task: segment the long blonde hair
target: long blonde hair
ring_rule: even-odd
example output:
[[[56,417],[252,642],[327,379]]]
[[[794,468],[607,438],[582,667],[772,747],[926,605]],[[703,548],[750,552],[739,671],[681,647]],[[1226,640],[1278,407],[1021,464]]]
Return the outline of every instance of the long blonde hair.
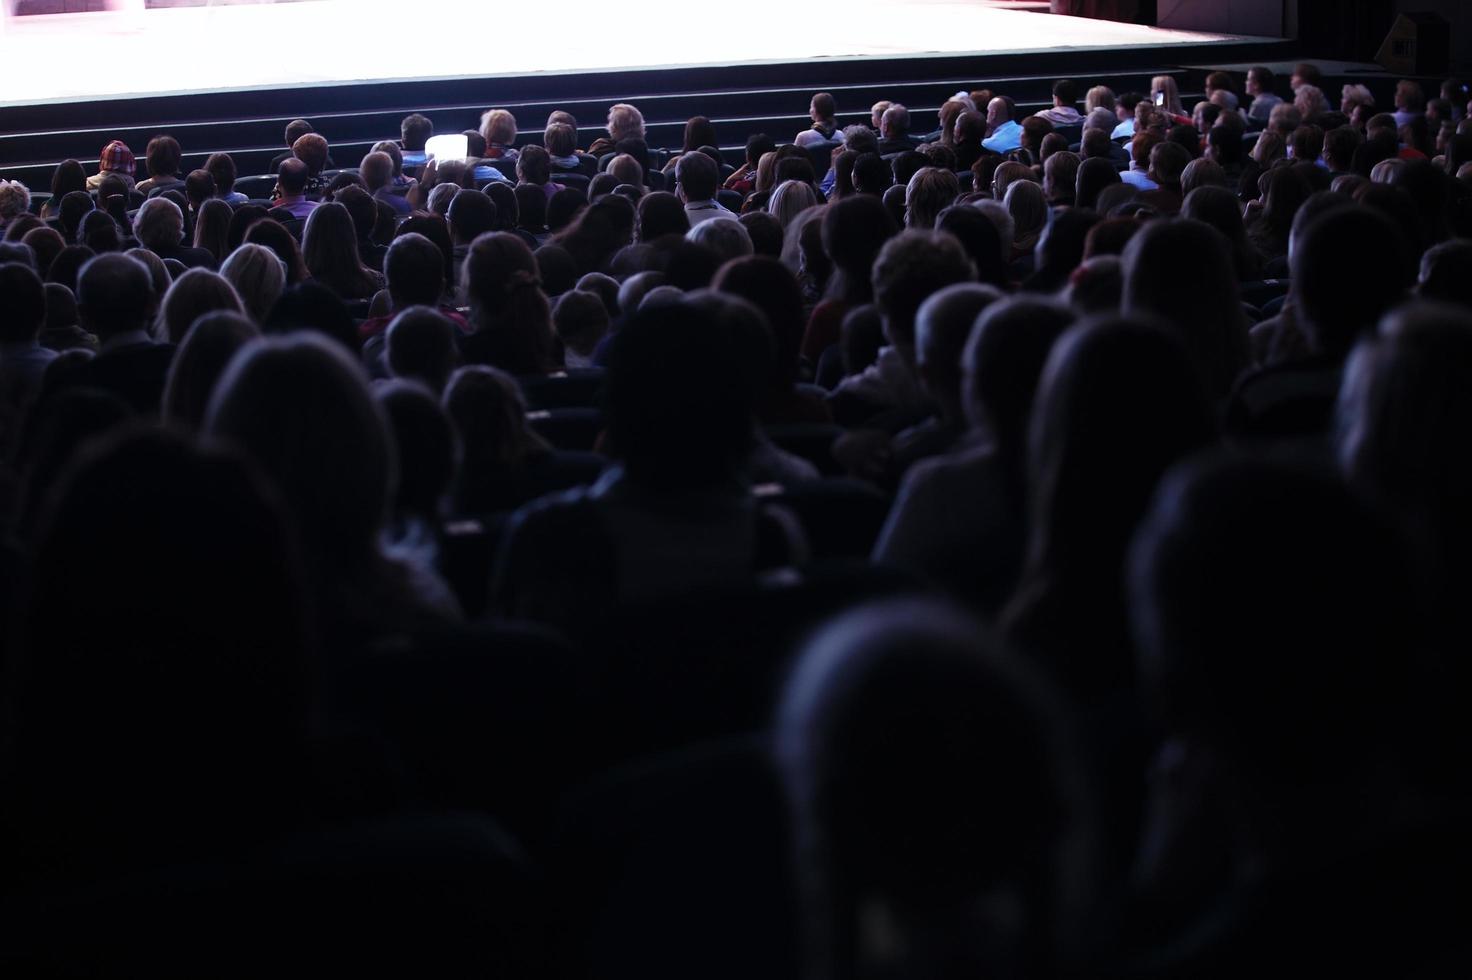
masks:
[[[1177,84],[1175,78],[1169,75],[1160,75],[1151,79],[1151,92],[1152,98],[1158,92],[1165,94],[1164,109],[1176,115],[1185,115]]]

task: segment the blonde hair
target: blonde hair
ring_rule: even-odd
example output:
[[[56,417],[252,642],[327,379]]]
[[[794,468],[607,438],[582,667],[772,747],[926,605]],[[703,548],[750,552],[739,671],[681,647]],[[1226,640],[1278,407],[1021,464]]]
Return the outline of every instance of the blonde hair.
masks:
[[[1264,130],[1259,136],[1249,156],[1262,167],[1266,168],[1276,161],[1286,156],[1286,144],[1281,134],[1271,130]]]
[[[1085,114],[1099,108],[1103,108],[1113,112],[1116,105],[1116,96],[1112,89],[1106,86],[1100,85],[1087,90],[1085,102],[1086,110]]]
[[[1185,115],[1177,84],[1173,76],[1163,75],[1152,78],[1151,83],[1151,91],[1152,97],[1157,92],[1163,93],[1165,97],[1164,109],[1171,113],[1178,115]]]
[[[1036,243],[1047,223],[1048,207],[1041,186],[1031,181],[1014,181],[1008,188],[1003,202],[1014,221],[1014,249],[1029,249]]]
[[[769,200],[767,210],[778,219],[785,230],[799,213],[817,205],[817,196],[810,184],[796,180],[786,180],[774,190]]]
[[[607,127],[610,136],[615,142],[625,138],[645,138],[645,122],[641,112],[635,106],[619,102],[611,107],[608,114]]]
[[[510,146],[515,141],[517,134],[517,124],[515,118],[509,111],[502,109],[489,109],[481,116],[480,131],[488,145]]]
[[[247,315],[259,325],[263,322],[285,288],[287,275],[285,263],[270,249],[260,244],[244,243],[226,258],[220,269],[220,274],[235,287]]]
[[[769,190],[774,180],[775,168],[778,158],[775,151],[768,151],[759,158],[756,178],[753,191],[759,192]]]

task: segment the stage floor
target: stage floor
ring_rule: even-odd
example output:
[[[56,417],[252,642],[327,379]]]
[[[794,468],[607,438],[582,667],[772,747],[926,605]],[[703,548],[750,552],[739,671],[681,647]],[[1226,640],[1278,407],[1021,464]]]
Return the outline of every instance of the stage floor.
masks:
[[[304,3],[159,9],[138,13],[65,14],[12,18],[0,32],[0,63],[6,67],[0,106],[332,84],[686,66],[775,63],[827,59],[1014,53],[1242,41],[1244,37],[1184,32],[1007,9],[978,0],[849,0],[839,6],[752,0],[722,9],[742,13],[741,24],[714,13],[684,25],[687,4],[638,3],[638,27],[623,25],[632,19],[606,4],[560,3],[556,15],[535,5],[386,0],[320,0]]]

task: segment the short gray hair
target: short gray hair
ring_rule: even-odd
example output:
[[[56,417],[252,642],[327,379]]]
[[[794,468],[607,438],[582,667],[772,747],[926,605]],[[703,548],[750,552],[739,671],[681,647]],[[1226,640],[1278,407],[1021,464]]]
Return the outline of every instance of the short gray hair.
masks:
[[[28,212],[31,197],[29,189],[19,181],[9,180],[0,180],[0,220],[9,220]]]
[[[745,226],[738,220],[716,219],[697,223],[686,234],[686,240],[705,246],[715,252],[721,263],[734,259],[752,255],[754,250],[750,235]]]
[[[183,212],[173,201],[163,197],[154,197],[144,202],[134,218],[133,227],[134,236],[143,246],[151,250],[161,247],[176,247],[182,242],[184,227]]]

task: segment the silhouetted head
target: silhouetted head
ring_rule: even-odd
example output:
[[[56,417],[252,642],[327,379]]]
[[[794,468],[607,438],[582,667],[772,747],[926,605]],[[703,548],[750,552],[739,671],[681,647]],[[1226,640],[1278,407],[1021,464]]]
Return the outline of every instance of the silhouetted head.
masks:
[[[439,517],[444,496],[449,490],[455,467],[456,447],[451,424],[433,392],[414,381],[395,379],[374,388],[374,397],[383,410],[393,440],[401,474],[393,504],[393,511],[397,517],[417,517],[434,521]]]
[[[1196,372],[1212,398],[1224,398],[1247,363],[1247,341],[1245,320],[1241,309],[1235,259],[1225,237],[1214,228],[1196,220],[1151,221],[1132,237],[1123,254],[1126,273],[1123,308],[1124,315],[1155,317],[1173,327],[1194,362]]]
[[[1283,459],[1218,456],[1177,468],[1162,484],[1131,551],[1129,590],[1142,679],[1168,729],[1241,760],[1238,773],[1259,784],[1312,786],[1322,775],[1359,764],[1395,714],[1399,685],[1412,662],[1416,631],[1410,593],[1415,584],[1400,542],[1384,521],[1354,497],[1336,475]]]
[[[393,377],[409,379],[423,385],[437,397],[443,390],[457,362],[456,327],[444,314],[430,306],[413,306],[403,310],[395,316],[386,331],[386,359]]]
[[[196,430],[202,425],[209,402],[219,379],[236,353],[252,340],[260,336],[260,331],[251,320],[237,311],[220,310],[205,313],[198,317],[184,334],[171,363],[162,401],[162,419],[186,430]]]
[[[907,356],[913,357],[915,341],[915,316],[924,300],[943,287],[956,283],[975,280],[975,266],[955,238],[946,233],[909,230],[886,242],[878,254],[873,267],[874,301],[884,321],[885,337]]]
[[[1313,348],[1328,356],[1342,358],[1364,332],[1371,330],[1383,314],[1404,296],[1407,288],[1405,251],[1398,230],[1383,216],[1370,208],[1334,208],[1310,223],[1296,243],[1291,260],[1292,288],[1300,324]]]
[[[922,303],[916,315],[916,365],[923,385],[936,403],[944,420],[958,424],[963,421],[962,390],[963,372],[961,360],[975,323],[988,307],[1000,299],[1002,294],[993,286],[967,282],[945,287],[933,294]]]
[[[604,403],[607,436],[612,454],[623,462],[631,479],[652,488],[674,490],[710,486],[741,479],[741,466],[750,447],[756,388],[740,333],[730,316],[684,301],[641,307],[615,336],[609,348]]]
[[[1050,974],[1068,942],[1060,921],[1072,898],[1065,883],[1064,855],[1080,814],[1077,784],[1060,731],[1056,704],[1032,675],[999,652],[998,645],[981,626],[946,606],[909,600],[861,608],[828,624],[805,646],[782,697],[776,724],[779,757],[794,809],[801,889],[808,902],[805,919],[814,976],[844,977],[915,973],[933,976]]]
[[[397,467],[383,415],[371,397],[363,370],[343,348],[311,333],[253,341],[232,360],[210,404],[204,429],[250,454],[278,489],[294,517],[305,555],[317,569],[359,569],[378,553],[378,535],[394,491]]]
[[[217,311],[244,313],[240,298],[229,281],[217,273],[203,269],[191,269],[173,282],[165,295],[159,312],[158,333],[159,339],[174,344],[180,343],[189,329],[200,316]]]
[[[82,326],[102,339],[124,332],[147,329],[155,309],[155,296],[149,269],[132,256],[110,253],[96,257],[83,266],[78,278],[77,303]]]

